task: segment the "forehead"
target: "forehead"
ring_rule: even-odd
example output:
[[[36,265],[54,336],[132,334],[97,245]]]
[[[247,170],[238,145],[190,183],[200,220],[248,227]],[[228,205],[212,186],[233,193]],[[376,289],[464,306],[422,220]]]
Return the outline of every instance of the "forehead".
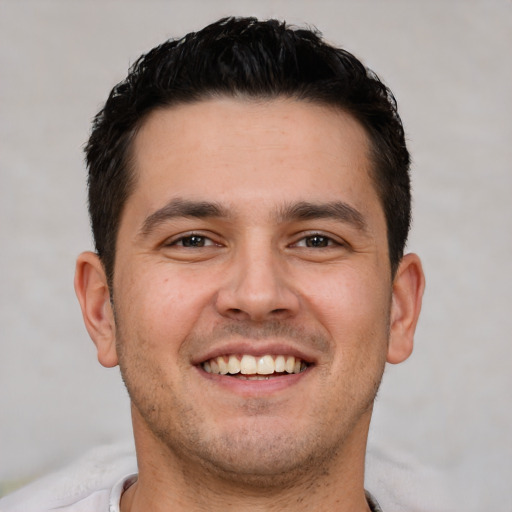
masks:
[[[134,140],[133,153],[135,184],[132,196],[143,201],[148,209],[157,208],[174,197],[214,200],[231,204],[255,201],[259,205],[295,201],[333,201],[341,199],[357,203],[379,203],[370,175],[369,142],[364,128],[350,115],[337,109],[307,102],[288,99],[265,100],[218,98],[160,109],[151,113],[141,127]]]

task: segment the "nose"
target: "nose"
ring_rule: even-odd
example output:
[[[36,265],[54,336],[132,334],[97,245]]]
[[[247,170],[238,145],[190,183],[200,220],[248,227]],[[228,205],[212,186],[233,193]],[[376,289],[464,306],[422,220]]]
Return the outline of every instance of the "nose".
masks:
[[[298,294],[292,288],[286,267],[286,261],[271,247],[264,247],[260,244],[258,248],[249,247],[239,250],[228,270],[226,277],[218,292],[216,299],[216,307],[219,314],[230,319],[261,322],[273,319],[285,319],[295,316],[299,309],[300,302]]]

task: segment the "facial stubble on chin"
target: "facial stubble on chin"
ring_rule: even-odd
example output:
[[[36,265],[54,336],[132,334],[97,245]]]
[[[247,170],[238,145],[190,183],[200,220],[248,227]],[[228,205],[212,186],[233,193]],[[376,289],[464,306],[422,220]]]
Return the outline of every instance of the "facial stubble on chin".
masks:
[[[155,367],[147,357],[147,351],[141,350],[135,357],[128,353],[121,320],[116,316],[116,344],[122,376],[139,419],[143,421],[145,429],[168,451],[169,455],[183,462],[182,468],[201,467],[210,474],[222,479],[257,488],[273,488],[291,486],[315,472],[326,472],[330,461],[338,457],[363,415],[370,414],[381,381],[384,365],[379,373],[373,376],[373,382],[367,384],[364,396],[351,395],[343,398],[357,404],[357,408],[344,417],[337,418],[335,427],[331,422],[320,421],[322,410],[303,410],[317,426],[300,437],[284,430],[271,432],[258,419],[270,414],[276,414],[274,402],[259,398],[245,399],[238,409],[247,421],[235,430],[213,432],[203,429],[203,418],[193,403],[178,395],[177,390],[165,384],[165,375],[159,367]],[[314,348],[320,352],[327,353],[332,350],[332,344],[326,336],[281,322],[270,321],[260,325],[240,322],[220,325],[207,334],[195,333],[188,336],[182,344],[191,353],[199,346],[232,336],[260,340],[266,338],[292,339],[297,343]],[[326,443],[326,433],[330,433],[331,441]],[[332,436],[333,427],[340,433]],[[148,376],[141,383],[140,376]],[[158,396],[162,397],[160,401],[154,399]]]

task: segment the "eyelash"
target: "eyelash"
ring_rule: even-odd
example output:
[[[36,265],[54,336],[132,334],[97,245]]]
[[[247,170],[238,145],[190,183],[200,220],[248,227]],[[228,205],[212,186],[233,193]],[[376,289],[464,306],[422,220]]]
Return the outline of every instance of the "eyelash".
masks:
[[[312,232],[304,235],[295,242],[291,243],[289,247],[300,247],[306,249],[326,249],[336,247],[342,247],[346,245],[345,243],[325,234],[316,232]],[[209,236],[199,233],[192,233],[181,236],[173,240],[164,243],[164,246],[171,247],[196,248],[202,248],[215,246],[219,247],[222,244],[217,243]],[[309,240],[311,241],[318,238],[319,245],[307,245]],[[193,242],[194,238],[200,240],[196,241],[201,243],[204,245],[195,245],[192,243],[188,244],[188,242]],[[320,244],[325,243],[325,245]]]
[[[186,248],[200,248],[214,246],[218,246],[220,245],[207,236],[199,233],[190,233],[179,237],[179,238],[165,243],[164,245],[169,246],[176,246]],[[203,243],[207,241],[210,242],[205,245],[186,245],[186,241],[190,241],[195,238],[200,239],[204,242]]]
[[[292,244],[292,247],[301,247],[309,249],[321,248],[328,248],[346,245],[341,242],[334,239],[333,237],[320,233],[313,232],[301,237],[298,241]],[[308,240],[316,239],[315,238],[326,242],[326,245],[319,245],[315,246],[313,245],[307,246]]]

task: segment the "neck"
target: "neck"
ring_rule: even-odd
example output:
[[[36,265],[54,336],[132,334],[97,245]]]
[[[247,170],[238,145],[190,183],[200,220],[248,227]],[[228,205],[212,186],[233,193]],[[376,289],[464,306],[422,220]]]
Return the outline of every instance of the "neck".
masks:
[[[134,419],[134,428],[140,479],[124,493],[121,503],[121,512],[163,511],[183,512],[193,510],[199,512],[232,512],[242,510],[249,510],[257,512],[287,511],[302,512],[309,511],[369,512],[369,508],[364,493],[364,459],[370,412],[364,426],[358,425],[337,451],[321,465],[313,465],[302,471],[293,470],[285,474],[269,475],[251,475],[227,474],[176,453],[165,446]]]

